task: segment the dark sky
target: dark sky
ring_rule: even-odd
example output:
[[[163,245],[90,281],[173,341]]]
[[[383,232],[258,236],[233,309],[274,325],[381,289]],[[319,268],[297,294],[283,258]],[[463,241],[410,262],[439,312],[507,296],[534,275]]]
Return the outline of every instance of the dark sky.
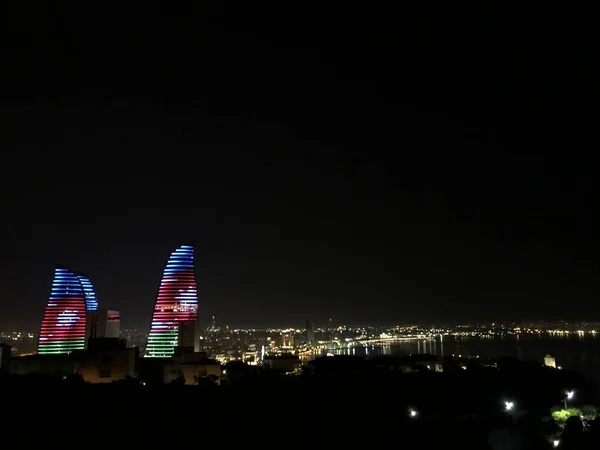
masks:
[[[186,7],[148,2],[132,7],[76,2],[32,8],[19,2],[4,2],[0,16],[3,101],[1,107],[0,328],[37,329],[49,291],[54,265],[58,263],[89,274],[103,306],[121,310],[124,326],[147,327],[163,264],[174,247],[195,240],[201,315],[234,325],[299,325],[306,319],[352,323],[545,318],[595,319],[599,288],[598,221],[593,139],[582,140],[592,122],[579,114],[592,94],[590,74],[580,70],[586,50],[574,43],[572,29],[560,12],[526,11],[519,2],[494,1],[474,6],[408,7],[390,10],[367,3],[330,8],[281,2],[225,6],[225,2],[185,2]]]

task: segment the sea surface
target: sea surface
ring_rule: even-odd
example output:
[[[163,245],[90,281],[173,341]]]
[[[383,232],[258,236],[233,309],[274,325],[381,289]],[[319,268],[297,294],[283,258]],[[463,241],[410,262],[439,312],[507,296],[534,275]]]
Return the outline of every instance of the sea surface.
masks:
[[[446,336],[428,340],[397,341],[384,345],[362,345],[345,348],[330,347],[327,352],[335,355],[340,354],[363,356],[401,354],[431,354],[443,357],[451,355],[466,357],[495,358],[502,356],[509,356],[525,361],[535,361],[543,364],[545,355],[550,355],[555,358],[557,366],[581,373],[596,384],[600,385],[600,336],[588,334],[584,335],[573,334],[568,336],[534,335],[525,335],[509,337],[492,337],[488,338],[474,337],[452,337]]]

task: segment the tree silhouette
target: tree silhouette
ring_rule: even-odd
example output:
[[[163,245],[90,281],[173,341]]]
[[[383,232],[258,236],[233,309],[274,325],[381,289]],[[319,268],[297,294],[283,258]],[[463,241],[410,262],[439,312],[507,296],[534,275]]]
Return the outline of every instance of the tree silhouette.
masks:
[[[219,380],[219,377],[213,374],[210,374],[206,376],[194,375],[194,381],[196,385],[201,386],[215,386],[217,381]]]
[[[175,379],[171,380],[170,384],[175,385],[185,385],[186,381],[182,371],[180,370],[177,371],[177,376]]]

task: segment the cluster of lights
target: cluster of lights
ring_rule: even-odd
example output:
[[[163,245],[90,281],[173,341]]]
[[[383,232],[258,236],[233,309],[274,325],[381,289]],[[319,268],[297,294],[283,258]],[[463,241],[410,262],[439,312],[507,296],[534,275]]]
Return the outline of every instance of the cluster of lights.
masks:
[[[82,274],[73,272],[65,267],[56,266],[50,296],[41,325],[38,346],[38,354],[54,354],[69,353],[75,350],[83,350],[85,345],[86,311],[92,308],[96,310],[98,305],[93,286],[88,277]]]
[[[570,400],[574,398],[575,394],[575,392],[571,390],[564,392],[564,408],[567,409],[568,407],[568,400]],[[510,412],[514,411],[515,407],[515,403],[512,401],[505,401],[504,403],[504,407],[505,411],[510,413]],[[554,448],[556,448],[560,446],[560,441],[559,439],[555,439],[552,443]]]
[[[185,245],[176,249],[170,256],[165,267],[159,288],[152,319],[151,327],[146,348],[145,357],[172,357],[178,344],[180,322],[197,320],[197,312],[198,300],[193,255],[194,249],[192,245]]]

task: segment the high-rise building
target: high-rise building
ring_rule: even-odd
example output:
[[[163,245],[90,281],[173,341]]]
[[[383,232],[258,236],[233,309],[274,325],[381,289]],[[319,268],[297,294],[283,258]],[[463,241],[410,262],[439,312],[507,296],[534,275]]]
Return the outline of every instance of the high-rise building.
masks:
[[[198,301],[197,289],[193,256],[194,250],[193,244],[181,246],[171,253],[164,270],[160,284],[153,314],[151,326],[144,357],[169,357],[174,356],[175,348],[194,341],[195,348]],[[183,322],[194,322],[189,324]]]
[[[312,323],[309,319],[306,322],[306,337],[305,335],[306,344],[310,346],[314,345],[315,341],[315,337],[314,328]]]
[[[192,320],[190,321],[181,321],[179,324],[178,337],[178,341],[177,346],[180,347],[194,348],[194,351],[199,351],[199,334],[198,330],[197,321]]]
[[[83,350],[85,343],[86,319],[86,297],[82,283],[75,273],[62,266],[56,266],[51,291],[42,322],[39,335],[38,354],[51,354],[68,353],[74,350]]]
[[[87,311],[96,311],[98,308],[98,303],[94,287],[91,282],[88,276],[80,272],[75,272],[75,274],[79,280],[82,286],[85,298]]]
[[[119,311],[104,309],[98,309],[96,310],[88,310],[86,317],[86,341],[91,338],[120,338],[120,315]]]
[[[295,344],[295,336],[294,331],[295,330],[292,329],[288,330],[283,330],[281,333],[281,341],[280,345],[283,347],[289,348],[293,348]]]

